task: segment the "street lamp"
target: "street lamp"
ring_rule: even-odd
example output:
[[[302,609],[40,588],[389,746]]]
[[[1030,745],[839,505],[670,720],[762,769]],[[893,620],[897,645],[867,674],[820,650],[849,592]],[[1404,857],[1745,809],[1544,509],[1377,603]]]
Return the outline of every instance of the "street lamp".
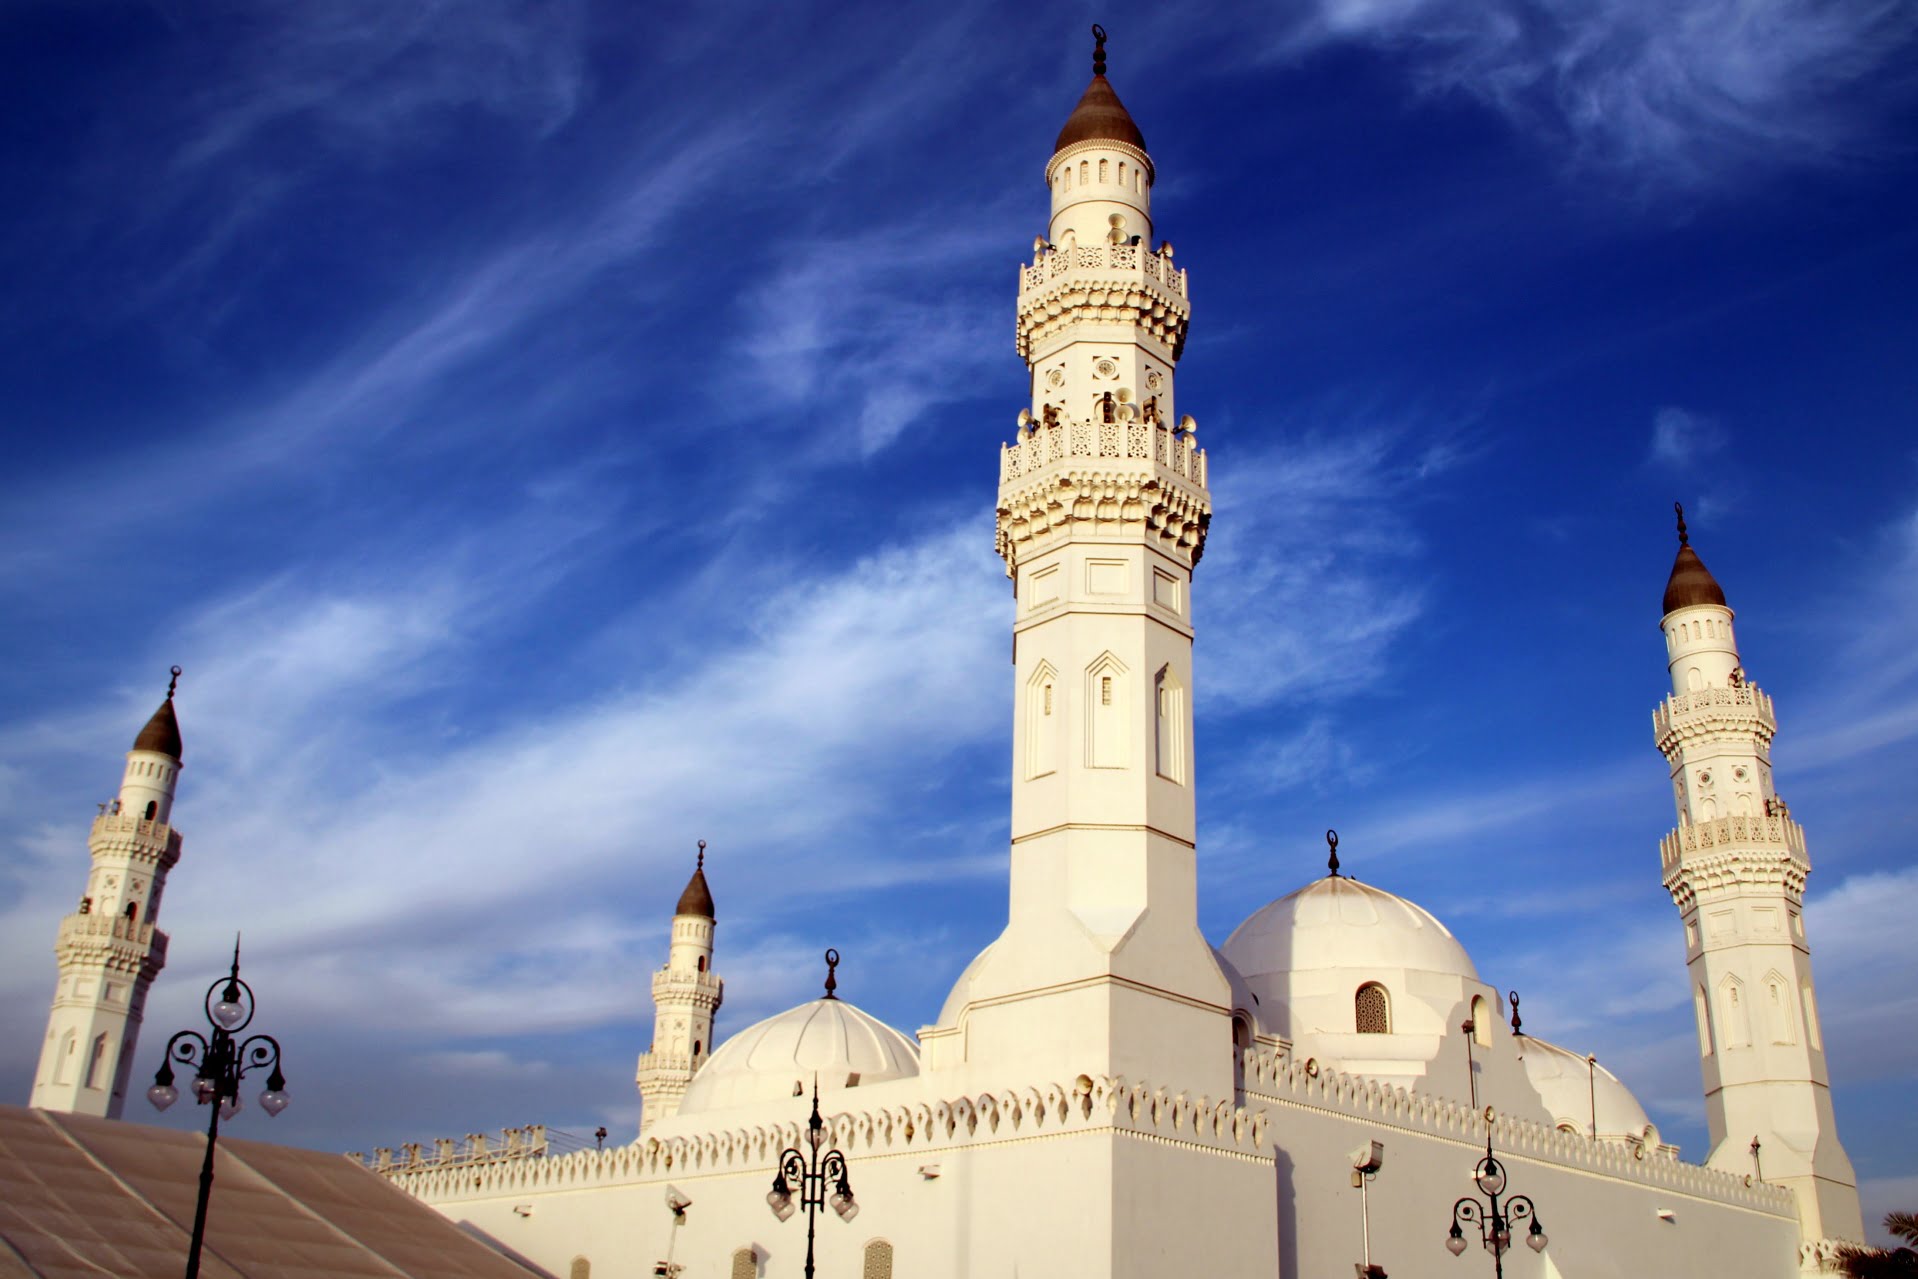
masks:
[[[188,1029],[172,1035],[147,1097],[156,1110],[164,1111],[178,1099],[173,1063],[194,1067],[192,1087],[197,1104],[210,1106],[206,1149],[200,1176],[195,1218],[184,1279],[197,1279],[212,1185],[219,1123],[234,1116],[242,1107],[239,1093],[242,1077],[264,1066],[271,1069],[258,1102],[270,1118],[283,1111],[290,1101],[280,1067],[280,1046],[274,1038],[260,1033],[238,1042],[237,1035],[252,1021],[255,998],[249,985],[239,977],[239,942],[237,938],[230,975],[211,984],[203,1001],[212,1033],[210,1038]]]
[[[818,1209],[829,1205],[842,1221],[850,1223],[859,1211],[848,1177],[845,1155],[837,1149],[826,1149],[827,1138],[819,1106],[817,1079],[815,1075],[811,1113],[804,1138],[805,1150],[790,1146],[780,1156],[766,1203],[779,1222],[788,1221],[800,1207],[807,1213],[807,1250],[804,1271],[806,1279],[813,1279],[815,1226]],[[839,959],[836,949],[825,952],[828,968],[825,998],[834,998],[835,980],[833,974]],[[798,1203],[794,1203],[794,1182],[798,1188]]]
[[[1538,1220],[1532,1201],[1526,1195],[1511,1195],[1501,1199],[1507,1189],[1506,1169],[1493,1155],[1491,1140],[1492,1108],[1486,1108],[1487,1135],[1485,1155],[1478,1163],[1473,1176],[1478,1189],[1486,1196],[1486,1204],[1469,1195],[1455,1202],[1453,1220],[1445,1246],[1456,1258],[1468,1247],[1463,1225],[1475,1225],[1480,1233],[1482,1245],[1494,1255],[1495,1275],[1502,1279],[1502,1256],[1512,1245],[1512,1230],[1517,1225],[1529,1221],[1526,1243],[1534,1252],[1542,1252],[1549,1241]]]

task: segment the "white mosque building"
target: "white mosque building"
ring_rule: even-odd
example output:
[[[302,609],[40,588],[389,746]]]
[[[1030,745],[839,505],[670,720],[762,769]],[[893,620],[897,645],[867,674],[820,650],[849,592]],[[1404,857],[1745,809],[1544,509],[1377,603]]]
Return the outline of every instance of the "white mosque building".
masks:
[[[376,1152],[375,1167],[402,1189],[540,1273],[576,1279],[635,1276],[897,1276],[1333,1276],[1367,1262],[1398,1279],[1506,1272],[1514,1276],[1785,1276],[1820,1270],[1836,1241],[1864,1237],[1854,1175],[1835,1130],[1802,911],[1807,845],[1772,788],[1772,701],[1744,676],[1725,595],[1681,533],[1662,611],[1670,691],[1653,713],[1656,744],[1668,760],[1679,821],[1659,852],[1685,936],[1712,1147],[1703,1165],[1681,1161],[1622,1082],[1591,1060],[1534,1037],[1445,926],[1415,903],[1341,873],[1334,841],[1327,874],[1256,910],[1216,947],[1197,926],[1192,697],[1193,583],[1210,525],[1209,460],[1173,392],[1190,313],[1188,283],[1150,217],[1156,166],[1105,74],[1102,32],[1092,78],[1045,165],[1051,218],[1019,280],[1017,346],[1031,373],[1031,403],[998,460],[997,547],[1016,586],[1010,893],[1006,929],[963,970],[931,1023],[908,1035],[837,997],[828,967],[823,996],[714,1042],[724,990],[703,855],[676,907],[666,963],[654,976],[655,1038],[637,1065],[643,1125],[635,1143],[553,1156],[530,1130],[503,1148],[480,1142]],[[119,804],[95,824],[89,901],[60,928],[60,981],[33,1105],[117,1115],[145,988],[165,957],[152,920],[180,839],[166,824],[180,748],[169,699],[136,743]],[[816,1235],[798,1207],[810,1183],[780,1175],[789,1147],[813,1154],[806,1113],[816,1084],[819,1149],[843,1152],[844,1172],[825,1178]],[[1505,1248],[1481,1256],[1484,1221],[1461,1215],[1448,1242],[1444,1216],[1460,1196],[1492,1193],[1508,1230]]]

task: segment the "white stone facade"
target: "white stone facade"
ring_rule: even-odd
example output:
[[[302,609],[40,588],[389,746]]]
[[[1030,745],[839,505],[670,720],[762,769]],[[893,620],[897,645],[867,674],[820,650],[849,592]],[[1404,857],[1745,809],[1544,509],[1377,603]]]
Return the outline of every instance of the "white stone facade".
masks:
[[[1335,872],[1256,912],[1219,950],[1200,933],[1195,902],[1193,571],[1200,564],[1212,511],[1206,459],[1190,419],[1174,418],[1174,368],[1187,335],[1187,277],[1154,242],[1149,193],[1157,176],[1136,129],[1098,75],[1045,170],[1053,207],[1031,265],[1020,268],[1018,348],[1033,375],[1015,440],[1000,453],[996,545],[1016,586],[1010,898],[1006,928],[962,973],[917,1043],[828,995],[740,1032],[679,1090],[677,1113],[649,1112],[635,1145],[547,1158],[540,1150],[376,1151],[375,1165],[431,1205],[553,1275],[797,1276],[807,1247],[803,1221],[777,1222],[766,1202],[783,1151],[801,1143],[815,1079],[861,1209],[851,1224],[822,1213],[819,1273],[939,1279],[941,1276],[1343,1275],[1362,1255],[1354,1149],[1373,1140],[1385,1166],[1368,1188],[1372,1259],[1397,1279],[1467,1273],[1444,1247],[1453,1204],[1491,1143],[1551,1242],[1540,1255],[1518,1247],[1503,1259],[1511,1276],[1792,1275],[1817,1264],[1821,1238],[1857,1231],[1856,1196],[1846,1220],[1814,1019],[1778,1052],[1707,1067],[1715,1135],[1755,1123],[1783,1152],[1809,1133],[1806,1168],[1787,1186],[1755,1180],[1736,1162],[1681,1162],[1626,1088],[1593,1064],[1508,1026],[1514,1011],[1441,924],[1418,906]],[[1668,843],[1667,879],[1691,926],[1700,901],[1745,913],[1692,957],[1702,982],[1733,977],[1757,995],[1774,969],[1809,1010],[1809,970],[1795,928],[1803,837],[1782,818],[1684,808],[1694,749],[1716,769],[1766,767],[1760,693],[1732,682],[1729,609],[1691,640],[1690,615],[1670,617],[1677,694],[1661,713],[1681,784],[1681,831]],[[1716,848],[1736,849],[1770,876],[1707,883]],[[668,983],[653,1051],[675,1044],[685,1003]],[[1792,910],[1769,941],[1746,916]],[[676,916],[669,972],[687,944]]]

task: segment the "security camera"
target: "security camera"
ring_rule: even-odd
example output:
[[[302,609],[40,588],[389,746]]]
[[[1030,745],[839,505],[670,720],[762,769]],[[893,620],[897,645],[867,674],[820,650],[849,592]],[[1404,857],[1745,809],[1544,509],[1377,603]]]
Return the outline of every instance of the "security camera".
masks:
[[[1361,1145],[1351,1153],[1351,1163],[1355,1171],[1366,1174],[1377,1174],[1383,1166],[1383,1144],[1376,1140],[1372,1140]]]
[[[691,1204],[692,1200],[676,1187],[668,1185],[664,1194],[664,1202],[676,1218],[682,1216]]]

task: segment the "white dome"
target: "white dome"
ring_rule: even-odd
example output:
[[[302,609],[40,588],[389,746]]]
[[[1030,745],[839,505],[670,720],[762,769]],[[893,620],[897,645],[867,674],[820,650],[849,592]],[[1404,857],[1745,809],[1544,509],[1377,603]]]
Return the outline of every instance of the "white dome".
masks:
[[[1479,978],[1469,955],[1444,925],[1424,909],[1389,892],[1343,876],[1325,876],[1265,906],[1245,920],[1226,941],[1222,949],[1229,962],[1257,988],[1260,976],[1332,969],[1391,968],[1450,974],[1476,982]]]
[[[1600,1064],[1591,1071],[1584,1056],[1532,1036],[1526,1036],[1523,1055],[1526,1072],[1556,1124],[1585,1134],[1591,1131],[1595,1100],[1597,1135],[1601,1138],[1643,1138],[1652,1126],[1649,1117],[1627,1087]]]
[[[740,1031],[720,1046],[692,1078],[679,1111],[683,1114],[794,1097],[796,1084],[809,1089],[815,1073],[823,1086],[844,1087],[855,1074],[860,1085],[919,1074],[918,1049],[911,1039],[843,1000],[824,997],[782,1012]]]

